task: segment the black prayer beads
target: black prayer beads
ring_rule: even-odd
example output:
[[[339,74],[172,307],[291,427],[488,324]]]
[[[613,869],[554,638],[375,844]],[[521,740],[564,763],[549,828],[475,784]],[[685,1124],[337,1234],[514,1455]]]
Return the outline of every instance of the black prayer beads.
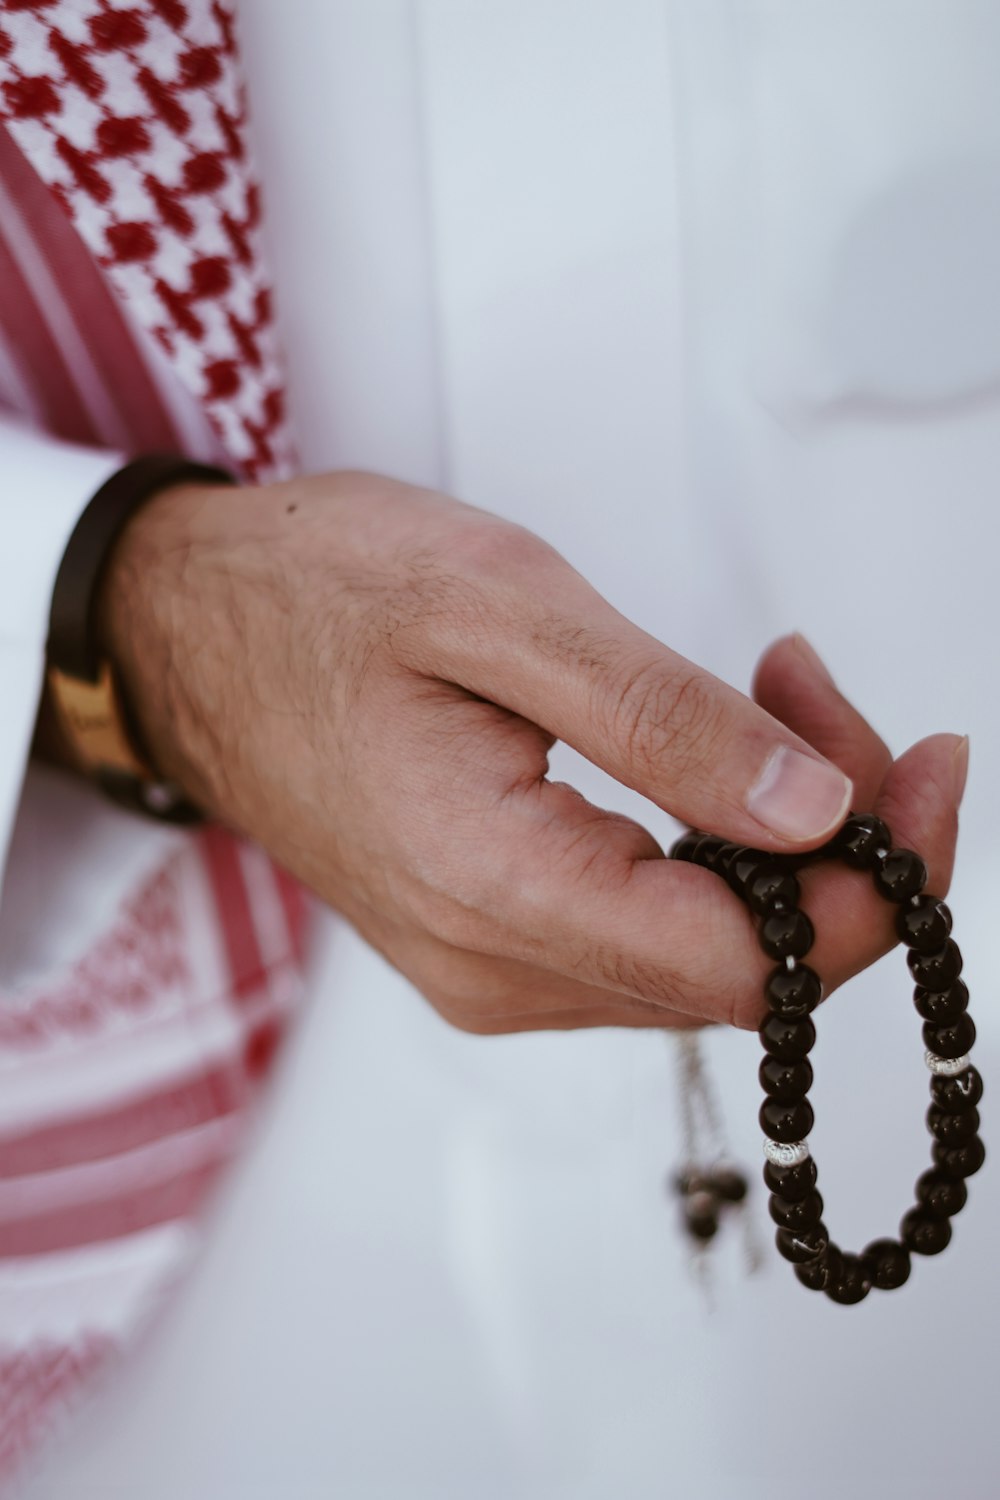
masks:
[[[777,1247],[803,1285],[845,1305],[862,1301],[872,1289],[900,1288],[909,1278],[912,1255],[936,1255],[951,1242],[951,1220],[967,1202],[966,1180],[982,1166],[986,1151],[978,1132],[983,1080],[969,1058],[976,1031],[968,1012],[969,990],[961,978],[962,956],[951,935],[952,915],[943,901],[923,891],[928,874],[923,860],[912,850],[894,847],[888,825],[872,814],[851,815],[828,844],[798,859],[736,845],[696,830],[688,831],[670,850],[671,857],[695,863],[722,877],[758,920],[758,938],[765,953],[778,962],[763,987],[769,1010],[758,1031],[765,1051],[759,1074],[765,1096],[759,1115],[767,1161],[764,1170]],[[813,945],[814,931],[808,916],[798,908],[799,884],[794,871],[804,864],[837,857],[854,869],[868,871],[880,896],[897,905],[896,932],[907,948],[907,964],[916,983],[913,1002],[923,1023],[925,1062],[931,1073],[927,1127],[933,1138],[931,1167],[917,1180],[914,1205],[902,1216],[898,1239],[875,1239],[859,1254],[846,1253],[833,1243],[822,1219],[823,1201],[817,1189],[817,1169],[806,1142],[815,1118],[807,1096],[814,1075],[808,1057],[817,1035],[810,1015],[822,998],[822,980],[803,960]]]

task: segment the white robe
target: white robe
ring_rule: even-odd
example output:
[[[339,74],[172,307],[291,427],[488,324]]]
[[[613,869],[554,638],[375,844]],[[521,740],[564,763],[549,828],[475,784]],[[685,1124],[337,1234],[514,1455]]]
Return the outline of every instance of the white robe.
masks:
[[[636,623],[745,691],[756,656],[777,633],[800,627],[895,750],[937,729],[971,734],[972,762],[952,900],[978,1027],[987,1147],[1000,1042],[994,941],[998,812],[996,501],[1000,461],[1000,7],[986,0],[240,0],[244,43],[285,330],[309,467],[365,466],[441,487],[539,531]],[[144,1350],[35,1477],[29,1500],[142,1495],[143,1499],[604,1500],[791,1500],[873,1496],[891,1484],[910,1500],[986,1500],[998,1491],[995,1247],[1000,1224],[991,1163],[974,1180],[945,1257],[916,1264],[907,1289],[846,1310],[803,1290],[768,1245],[764,1271],[747,1280],[730,1234],[719,1242],[716,1311],[706,1313],[662,1179],[679,1151],[671,1056],[660,1034],[610,1031],[483,1039],[456,1033],[338,918],[330,918],[311,1008],[276,1086],[259,1139],[218,1208],[207,1256]],[[894,1230],[928,1156],[920,1034],[898,952],[833,997],[818,1019],[815,1145],[832,1233],[852,1249]],[[770,1238],[759,1167],[757,1039],[719,1031],[707,1040],[736,1154],[751,1165],[759,1237]],[[672,820],[559,746],[552,771],[669,839]]]

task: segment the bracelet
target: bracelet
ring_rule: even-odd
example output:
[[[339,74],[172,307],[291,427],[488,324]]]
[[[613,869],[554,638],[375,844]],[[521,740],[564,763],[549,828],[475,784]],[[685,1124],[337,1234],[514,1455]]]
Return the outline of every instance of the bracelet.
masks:
[[[52,596],[46,652],[46,683],[64,735],[81,768],[118,804],[167,822],[190,823],[201,820],[201,813],[174,787],[156,775],[122,695],[110,663],[102,656],[98,636],[97,599],[104,572],[114,547],[130,518],[141,505],[168,487],[190,481],[233,484],[233,477],[222,469],[194,462],[179,455],[141,456],[113,474],[91,499],[70,536],[59,568]]]
[[[763,987],[770,1012],[758,1029],[765,1053],[758,1074],[766,1096],[758,1115],[764,1138],[764,1176],[779,1253],[793,1264],[798,1281],[842,1304],[860,1303],[872,1288],[887,1290],[902,1286],[909,1278],[912,1254],[937,1255],[951,1240],[951,1220],[967,1200],[966,1180],[982,1167],[986,1151],[978,1132],[982,1079],[969,1057],[977,1033],[968,1010],[969,992],[961,977],[962,955],[951,937],[952,915],[944,902],[922,890],[928,877],[925,862],[912,850],[893,847],[889,828],[879,817],[852,814],[828,844],[803,856],[778,855],[730,843],[694,829],[672,846],[670,857],[694,863],[721,876],[759,919],[758,937],[765,954],[779,962]],[[896,932],[908,949],[907,962],[916,986],[913,1002],[924,1023],[925,1062],[931,1074],[927,1126],[933,1138],[932,1165],[916,1182],[916,1202],[900,1222],[899,1239],[875,1239],[859,1255],[843,1251],[832,1242],[822,1218],[823,1200],[817,1189],[817,1168],[806,1142],[815,1118],[807,1097],[814,1076],[808,1057],[817,1036],[810,1015],[823,996],[822,982],[814,970],[801,962],[814,942],[814,925],[798,905],[800,888],[794,872],[808,862],[833,856],[871,874],[878,894],[898,906]]]

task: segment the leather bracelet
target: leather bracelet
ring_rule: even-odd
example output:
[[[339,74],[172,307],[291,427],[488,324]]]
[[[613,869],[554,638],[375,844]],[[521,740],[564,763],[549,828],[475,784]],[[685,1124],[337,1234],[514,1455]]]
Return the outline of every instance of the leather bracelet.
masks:
[[[202,815],[178,790],[157,774],[122,694],[110,662],[101,652],[98,632],[97,601],[105,570],[116,542],[138,508],[166,488],[187,482],[235,483],[233,476],[224,470],[176,455],[155,454],[139,457],[115,473],[94,495],[73,529],[59,568],[52,597],[46,653],[46,681],[59,723],[81,768],[117,803],[160,820],[183,823],[199,821]]]

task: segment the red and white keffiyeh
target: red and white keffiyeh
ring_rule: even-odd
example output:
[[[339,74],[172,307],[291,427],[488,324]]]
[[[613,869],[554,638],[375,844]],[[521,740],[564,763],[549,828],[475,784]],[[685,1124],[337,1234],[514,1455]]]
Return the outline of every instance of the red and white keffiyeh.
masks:
[[[231,9],[215,0],[0,0],[0,400],[56,436],[134,452],[166,448],[222,457],[248,480],[287,473],[293,454],[283,415],[283,380],[258,242],[260,199],[248,156]],[[298,1001],[306,906],[301,890],[262,854],[217,828],[191,835],[126,901],[111,929],[66,972],[27,992],[0,994],[0,1487],[96,1369],[105,1369],[189,1258],[204,1197],[240,1144],[251,1104]]]
[[[207,412],[227,455],[250,478],[265,478],[289,463],[290,451],[283,416],[283,384],[274,334],[270,292],[259,251],[260,191],[248,162],[244,97],[237,70],[232,12],[218,0],[4,0],[0,7],[0,112],[13,139],[65,212],[131,315],[161,343],[180,381]]]

